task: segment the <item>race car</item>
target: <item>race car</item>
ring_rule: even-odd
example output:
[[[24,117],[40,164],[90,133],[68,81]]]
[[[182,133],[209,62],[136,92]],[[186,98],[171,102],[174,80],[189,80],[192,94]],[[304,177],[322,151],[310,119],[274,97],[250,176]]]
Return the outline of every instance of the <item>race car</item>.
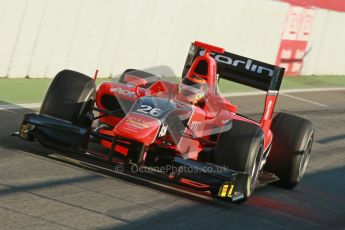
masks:
[[[290,189],[295,187],[301,180],[305,172],[310,157],[314,132],[312,123],[305,119],[286,113],[273,114],[284,72],[283,68],[227,52],[222,48],[196,41],[191,44],[180,81],[176,83],[162,80],[159,76],[144,71],[132,69],[127,70],[122,74],[117,82],[103,82],[97,88],[95,82],[97,74],[92,78],[81,73],[70,70],[63,70],[55,76],[45,96],[39,112],[25,114],[18,135],[23,138],[32,141],[36,140],[44,146],[66,152],[89,155],[114,164],[120,164],[129,169],[136,167],[147,173],[163,175],[167,180],[185,185],[198,190],[208,191],[212,196],[236,202],[247,200],[252,194],[255,188],[270,183]],[[218,85],[219,79],[229,80],[259,89],[267,92],[262,117],[259,123],[237,113],[237,106],[221,95]]]

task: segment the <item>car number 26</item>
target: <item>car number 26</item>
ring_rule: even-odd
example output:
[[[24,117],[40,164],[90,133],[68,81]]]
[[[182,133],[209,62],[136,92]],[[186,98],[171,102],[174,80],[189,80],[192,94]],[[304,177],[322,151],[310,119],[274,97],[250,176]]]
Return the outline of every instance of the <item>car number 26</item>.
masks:
[[[151,115],[152,116],[156,117],[161,115],[162,111],[161,109],[152,107],[153,106],[142,104],[144,105],[140,105],[141,108],[138,108],[137,111],[138,112]]]

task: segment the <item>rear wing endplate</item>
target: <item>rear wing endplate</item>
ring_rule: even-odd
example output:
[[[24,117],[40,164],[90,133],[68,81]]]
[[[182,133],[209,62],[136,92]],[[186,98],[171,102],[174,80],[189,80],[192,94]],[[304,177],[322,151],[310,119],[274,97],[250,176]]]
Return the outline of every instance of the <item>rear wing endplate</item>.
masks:
[[[210,56],[214,58],[217,64],[217,73],[219,78],[221,78],[232,81],[262,90],[267,91],[279,91],[283,77],[285,69],[280,67],[262,62],[238,55],[226,51],[223,53],[211,52]],[[195,59],[199,56],[203,55],[204,49],[196,46],[194,43],[192,43],[185,63],[183,75],[184,77],[187,72]]]

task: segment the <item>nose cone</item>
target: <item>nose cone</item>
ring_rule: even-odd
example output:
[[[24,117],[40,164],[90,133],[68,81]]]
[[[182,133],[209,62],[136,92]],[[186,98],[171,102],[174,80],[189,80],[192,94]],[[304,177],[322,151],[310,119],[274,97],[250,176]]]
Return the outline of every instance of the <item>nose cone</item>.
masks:
[[[126,117],[119,122],[114,128],[113,131],[116,136],[120,136],[129,139],[142,143],[146,146],[148,146],[154,142],[159,130],[161,124],[160,120],[147,116],[134,113],[129,113]]]

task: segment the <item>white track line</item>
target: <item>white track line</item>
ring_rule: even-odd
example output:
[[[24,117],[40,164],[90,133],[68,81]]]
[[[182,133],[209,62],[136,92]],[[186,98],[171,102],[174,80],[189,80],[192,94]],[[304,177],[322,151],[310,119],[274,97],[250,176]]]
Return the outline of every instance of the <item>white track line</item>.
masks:
[[[39,108],[41,105],[41,103],[31,103],[27,104],[0,104],[0,110],[6,110],[4,111],[13,110],[28,108],[27,109]]]
[[[336,87],[332,88],[333,87],[329,88],[313,88],[307,89],[309,88],[305,89],[292,89],[280,90],[281,93],[291,93],[308,92],[313,92],[330,91],[345,91],[345,87]]]
[[[328,107],[329,106],[319,103],[315,102],[305,99],[289,95],[286,94],[289,93],[310,92],[332,91],[345,91],[345,87],[340,87],[338,88],[324,88],[304,89],[294,89],[280,90],[281,95],[289,97],[306,102],[312,103],[313,104],[324,107]],[[12,110],[16,110],[25,108],[30,109],[39,108],[41,105],[41,103],[31,103],[27,104],[0,104],[0,110],[6,110],[4,111]],[[254,92],[243,92],[229,93],[221,94],[225,97],[236,97],[247,96],[264,95],[267,93],[263,91],[256,91]]]
[[[16,114],[16,112],[12,111],[7,109],[1,108],[1,104],[0,106],[0,111],[6,111],[7,112]]]
[[[306,99],[299,97],[293,96],[288,94],[282,93],[280,93],[280,95],[295,99],[301,101],[305,102],[319,106],[328,108],[329,106],[316,102]]]
[[[268,93],[264,91],[255,91],[253,92],[243,92],[227,93],[221,93],[222,96],[227,97],[235,97],[250,96],[261,95],[265,95]]]
[[[332,91],[345,91],[345,87],[339,87],[335,88],[324,88],[300,89],[293,89],[279,90],[280,94],[292,93],[309,92],[313,92]],[[255,91],[253,92],[244,92],[226,93],[222,94],[223,96],[228,97],[233,96],[231,97],[247,96],[264,95],[267,93],[263,91]]]

